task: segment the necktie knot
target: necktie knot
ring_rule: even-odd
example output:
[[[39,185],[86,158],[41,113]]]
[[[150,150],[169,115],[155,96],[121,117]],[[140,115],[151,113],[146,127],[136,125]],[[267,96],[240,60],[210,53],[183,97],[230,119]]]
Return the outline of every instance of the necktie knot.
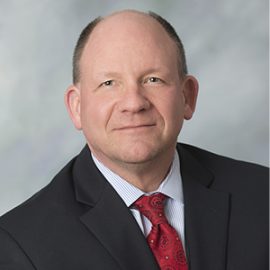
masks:
[[[141,213],[142,214],[150,220],[153,226],[164,223],[168,223],[164,213],[164,203],[167,196],[161,193],[155,193],[155,194],[148,196],[145,195],[140,197],[134,204],[134,205]]]

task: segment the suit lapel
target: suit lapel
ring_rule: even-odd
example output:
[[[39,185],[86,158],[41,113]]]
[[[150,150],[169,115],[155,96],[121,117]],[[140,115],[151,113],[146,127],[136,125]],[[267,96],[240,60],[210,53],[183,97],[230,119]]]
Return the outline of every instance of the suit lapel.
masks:
[[[229,205],[229,194],[212,190],[209,188],[215,179],[213,175],[196,160],[184,147],[180,147],[181,174],[182,174],[185,205],[185,226],[187,250],[187,254],[190,265],[189,270],[212,270],[217,269],[222,270],[226,270],[226,257]]]
[[[142,270],[157,270],[159,269],[143,235],[136,221],[133,217],[130,211],[116,192],[104,178],[93,163],[88,147],[86,147],[78,157],[75,165],[73,175],[75,183],[75,190],[77,200],[92,207],[81,216],[81,220],[88,229],[100,242],[104,247],[112,256],[119,265],[119,269]]]

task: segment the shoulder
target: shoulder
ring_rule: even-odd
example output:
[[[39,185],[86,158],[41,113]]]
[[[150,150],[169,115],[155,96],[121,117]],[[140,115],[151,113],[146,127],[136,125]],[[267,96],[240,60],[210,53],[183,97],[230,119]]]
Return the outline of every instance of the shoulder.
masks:
[[[33,269],[31,265],[36,265],[40,263],[49,264],[57,255],[47,251],[51,249],[64,251],[66,244],[66,237],[69,237],[70,241],[77,241],[78,236],[83,231],[82,226],[79,221],[79,217],[88,209],[88,206],[77,201],[74,183],[75,181],[74,168],[79,156],[77,156],[66,165],[54,178],[48,185],[22,204],[0,217],[0,269],[3,264],[11,269]]]
[[[0,217],[0,228],[8,232],[15,237],[19,235],[34,235],[43,225],[47,224],[50,219],[56,217],[57,213],[68,214],[73,211],[74,205],[74,195],[72,173],[72,169],[74,160],[72,160],[59,172],[49,184],[35,194],[25,202]]]
[[[187,153],[193,157],[199,164],[207,170],[213,175],[215,180],[213,183],[214,186],[218,188],[231,190],[235,190],[239,189],[243,190],[243,186],[245,186],[245,190],[256,190],[264,193],[268,190],[269,180],[269,168],[256,164],[248,162],[238,160],[220,155],[190,145],[184,144],[178,144],[177,147],[180,153]]]
[[[269,170],[267,167],[260,165],[227,157],[205,150],[191,145],[181,143],[177,145],[178,149],[184,149],[184,151],[188,151],[191,155],[203,165],[216,172],[219,171],[230,173],[230,172],[235,173],[241,172],[244,173],[251,172],[260,174],[268,176]]]

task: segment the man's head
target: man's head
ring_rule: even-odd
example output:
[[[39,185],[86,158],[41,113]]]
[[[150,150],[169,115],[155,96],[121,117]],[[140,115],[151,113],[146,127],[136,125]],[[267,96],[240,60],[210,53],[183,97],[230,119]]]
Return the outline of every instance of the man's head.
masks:
[[[88,35],[82,34],[80,38],[83,42],[77,46],[74,58],[75,68],[74,84],[69,87],[66,93],[66,104],[74,124],[78,129],[82,129],[90,148],[97,158],[110,167],[124,166],[128,164],[143,164],[167,156],[172,157],[177,139],[184,119],[190,119],[195,109],[198,86],[196,79],[186,74],[186,68],[183,47],[178,44],[174,34],[169,34],[168,30],[156,15],[151,15],[135,11],[122,11],[111,15],[105,18],[96,20],[88,31]]]

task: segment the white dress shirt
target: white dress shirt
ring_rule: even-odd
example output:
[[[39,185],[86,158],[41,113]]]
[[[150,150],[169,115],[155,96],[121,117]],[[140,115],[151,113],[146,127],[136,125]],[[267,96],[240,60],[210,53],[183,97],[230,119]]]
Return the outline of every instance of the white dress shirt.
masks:
[[[130,209],[142,231],[146,237],[150,233],[152,226],[151,222],[136,209],[132,205],[137,199],[143,195],[149,195],[158,192],[160,192],[168,196],[167,200],[165,202],[165,206],[164,210],[168,221],[176,230],[182,241],[183,247],[185,247],[184,228],[184,205],[182,185],[182,181],[180,171],[180,163],[177,151],[175,151],[174,159],[170,170],[166,178],[162,182],[157,190],[150,193],[146,193],[126,181],[118,175],[113,172],[103,164],[92,154],[92,157],[97,167],[107,180],[112,186],[116,191],[125,203]]]

